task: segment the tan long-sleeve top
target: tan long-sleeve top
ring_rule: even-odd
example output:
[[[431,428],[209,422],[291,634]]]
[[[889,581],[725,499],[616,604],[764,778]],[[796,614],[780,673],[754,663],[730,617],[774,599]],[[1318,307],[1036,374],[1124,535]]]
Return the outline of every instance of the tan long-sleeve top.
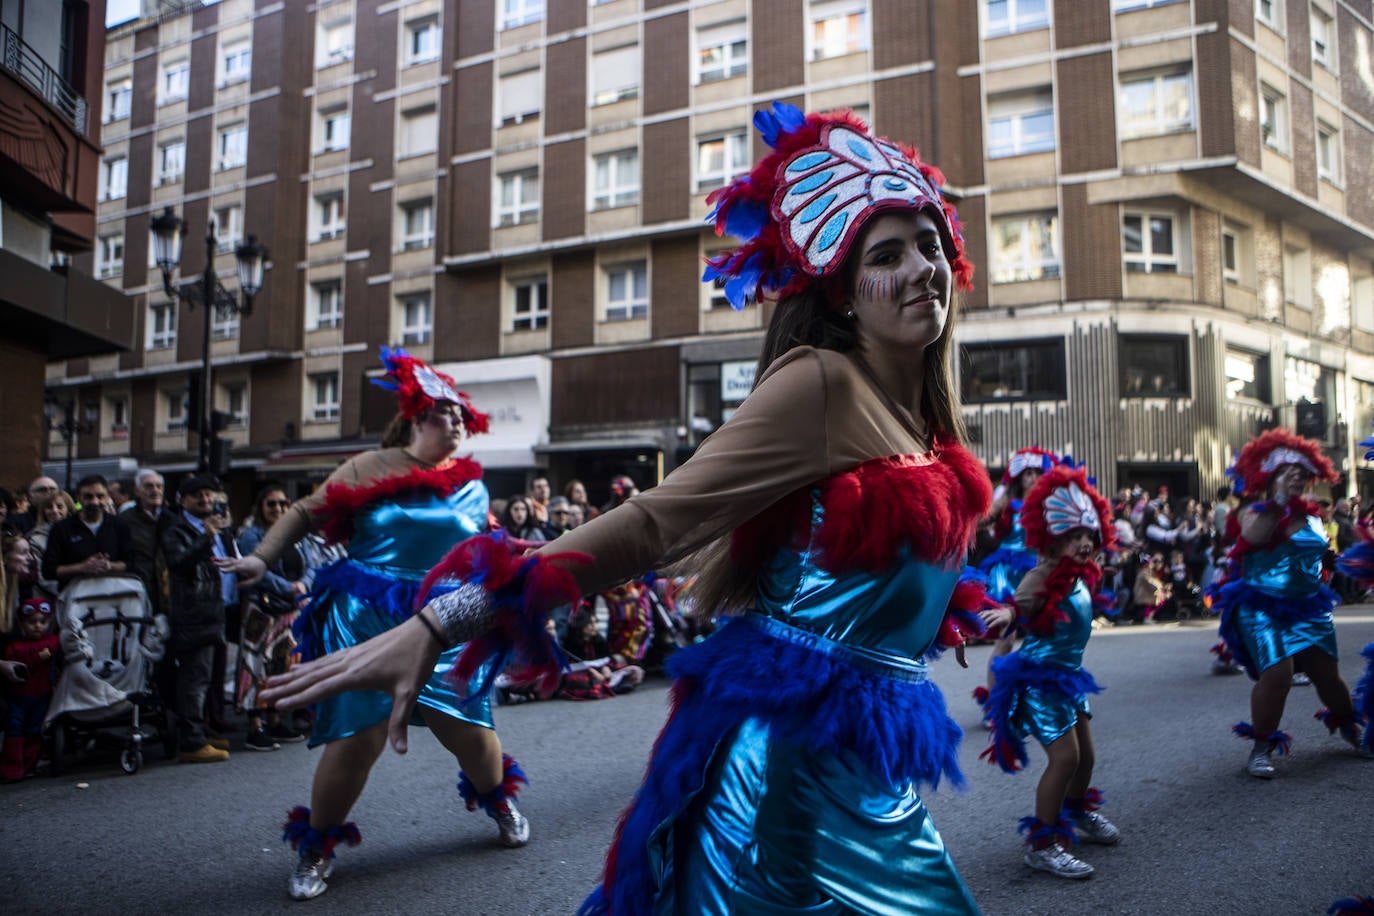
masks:
[[[591,564],[570,567],[584,594],[600,591],[623,580],[669,564],[724,535],[798,489],[876,458],[925,452],[926,446],[911,412],[884,393],[858,355],[803,347],[793,349],[773,363],[732,418],[703,442],[692,457],[657,486],[638,495],[621,506],[565,534],[540,551],[544,556],[576,551],[593,557]]]

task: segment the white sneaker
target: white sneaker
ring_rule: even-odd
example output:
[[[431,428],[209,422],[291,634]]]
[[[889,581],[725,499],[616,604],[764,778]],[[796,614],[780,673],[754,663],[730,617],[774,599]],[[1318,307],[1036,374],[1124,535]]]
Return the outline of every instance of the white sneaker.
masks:
[[[1027,849],[1023,857],[1024,863],[1034,869],[1048,872],[1056,876],[1071,879],[1084,879],[1094,875],[1094,867],[1070,854],[1060,844],[1056,843],[1042,849]]]
[[[1075,820],[1075,830],[1079,841],[1104,845],[1116,845],[1120,840],[1120,831],[1099,812],[1086,812],[1082,817]]]
[[[1299,671],[1294,673],[1291,682],[1292,686],[1309,686],[1312,684],[1309,676],[1303,672]]]
[[[506,847],[517,848],[526,845],[530,838],[530,828],[528,820],[520,813],[513,800],[507,800],[504,804],[505,811],[499,810],[492,815],[497,824],[501,841]]]
[[[1272,761],[1271,752],[1268,748],[1256,748],[1251,752],[1246,769],[1247,773],[1254,777],[1264,779],[1273,779],[1276,775],[1276,770]]]
[[[291,898],[297,900],[308,900],[319,896],[327,890],[326,880],[332,872],[333,859],[300,858],[289,879],[288,891]]]

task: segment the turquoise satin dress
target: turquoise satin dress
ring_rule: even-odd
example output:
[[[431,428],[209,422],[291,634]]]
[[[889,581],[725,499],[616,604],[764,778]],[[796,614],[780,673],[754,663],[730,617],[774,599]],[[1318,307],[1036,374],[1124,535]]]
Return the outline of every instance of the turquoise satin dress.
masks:
[[[308,620],[320,652],[334,652],[360,643],[390,629],[412,616],[420,582],[454,545],[487,530],[489,495],[484,483],[474,479],[445,497],[435,492],[413,491],[372,502],[354,516],[347,558],[319,571]],[[384,692],[354,691],[317,703],[310,744],[314,746],[356,734],[389,719],[393,701]],[[417,703],[471,724],[493,728],[489,695],[474,696],[466,705],[445,677],[461,652],[462,645],[442,654]],[[497,662],[491,661],[478,670],[464,692],[473,689]],[[411,724],[424,724],[417,713]]]
[[[1078,673],[1082,668],[1083,654],[1092,630],[1093,606],[1092,595],[1083,580],[1079,578],[1072,593],[1058,605],[1068,615],[1069,621],[1058,623],[1050,635],[1030,633],[1026,637],[1014,660],[1042,670],[1062,669],[1065,673]],[[1059,689],[1027,683],[1012,701],[1010,720],[1019,737],[1033,737],[1046,747],[1073,729],[1080,715],[1091,718],[1087,694],[1075,688],[1066,689],[1068,678],[1058,682]],[[1003,676],[995,665],[994,678],[999,679]],[[1018,666],[1009,662],[1006,669],[1013,670]]]
[[[987,595],[995,601],[1002,602],[1011,601],[1021,580],[1038,562],[1037,554],[1026,546],[1026,534],[1020,518],[1019,501],[1014,504],[1011,529],[995,551],[984,558],[978,568],[988,576]]]
[[[1222,590],[1230,605],[1222,623],[1223,635],[1253,676],[1314,645],[1335,659],[1338,653],[1332,612],[1337,597],[1322,584],[1322,562],[1330,544],[1319,518],[1308,515],[1305,524],[1273,549],[1252,551],[1243,557],[1241,581]]]
[[[860,571],[836,575],[821,568],[811,549],[784,549],[778,552],[761,576],[756,609],[710,640],[737,641],[737,664],[738,675],[715,660],[700,666],[715,673],[695,689],[720,690],[714,697],[701,698],[703,713],[729,716],[733,690],[710,685],[727,678],[758,710],[716,742],[699,791],[681,801],[678,816],[659,823],[649,840],[660,892],[652,907],[655,914],[965,914],[978,912],[916,789],[918,781],[938,781],[939,772],[918,766],[893,782],[875,777],[872,748],[837,749],[823,735],[829,716],[870,715],[895,744],[906,738],[933,751],[943,742],[955,749],[962,732],[947,717],[939,691],[928,679],[924,655],[933,644],[961,569],[923,562],[904,549],[891,567],[878,574]],[[852,690],[855,695],[889,691],[897,698],[866,711],[818,708],[805,692],[836,670],[810,668],[816,655],[861,677],[821,690]],[[822,522],[823,512],[818,500],[813,505],[813,530]],[[691,678],[692,657],[673,673]]]

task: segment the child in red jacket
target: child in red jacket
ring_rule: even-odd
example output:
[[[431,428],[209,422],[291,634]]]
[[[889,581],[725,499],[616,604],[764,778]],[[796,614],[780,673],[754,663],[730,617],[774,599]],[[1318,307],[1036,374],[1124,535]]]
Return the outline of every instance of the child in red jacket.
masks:
[[[0,754],[0,781],[15,782],[34,772],[41,747],[43,724],[53,692],[60,655],[59,637],[52,631],[53,605],[45,598],[30,598],[19,607],[19,634],[5,644],[0,659],[14,664],[7,668],[16,682],[7,685],[8,713],[5,721],[3,750]]]

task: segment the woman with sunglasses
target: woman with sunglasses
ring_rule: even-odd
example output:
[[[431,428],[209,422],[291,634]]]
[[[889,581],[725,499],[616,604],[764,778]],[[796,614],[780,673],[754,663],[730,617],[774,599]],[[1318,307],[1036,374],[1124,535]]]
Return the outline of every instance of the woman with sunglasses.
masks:
[[[254,587],[244,590],[245,606],[241,628],[235,688],[235,708],[247,713],[249,728],[244,747],[252,750],[269,751],[278,749],[281,743],[292,743],[304,740],[304,735],[283,721],[279,713],[257,703],[257,692],[268,676],[287,671],[290,651],[296,646],[290,632],[297,617],[297,603],[308,593],[313,575],[298,545],[291,545],[273,564]],[[281,484],[269,483],[259,491],[249,518],[235,539],[241,556],[251,555],[271,528],[291,505]]]
[[[43,724],[52,696],[61,654],[58,636],[52,630],[53,608],[47,598],[31,598],[20,605],[18,631],[15,637],[7,641],[0,653],[0,658],[6,663],[5,674],[13,682],[5,686],[9,705],[4,723],[4,747],[0,754],[0,782],[15,782],[33,773],[41,749]]]

